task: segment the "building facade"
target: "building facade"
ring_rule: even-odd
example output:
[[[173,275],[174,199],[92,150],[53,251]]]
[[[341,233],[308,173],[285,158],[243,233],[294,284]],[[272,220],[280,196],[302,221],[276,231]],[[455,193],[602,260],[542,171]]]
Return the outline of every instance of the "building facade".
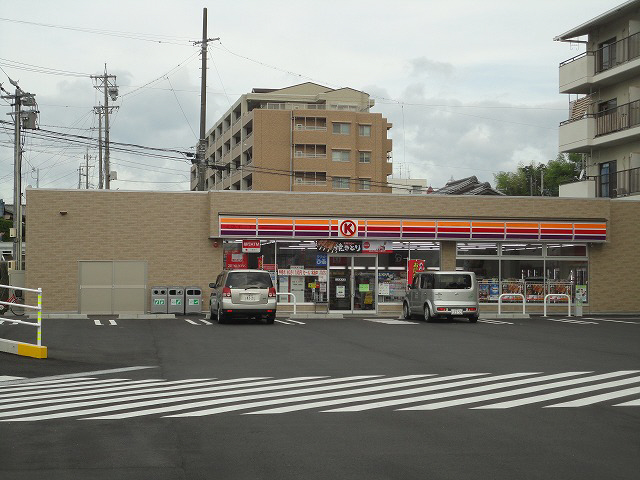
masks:
[[[524,299],[528,312],[541,312],[545,295],[553,294],[557,312],[567,313],[567,300],[584,302],[584,312],[640,312],[640,296],[636,295],[640,278],[640,221],[640,202],[622,202],[610,199],[444,195],[417,195],[220,191],[198,192],[136,192],[101,190],[63,190],[27,189],[27,288],[43,288],[43,309],[48,312],[112,313],[151,310],[151,286],[196,286],[203,289],[206,310],[210,284],[223,268],[261,268],[270,272],[280,294],[278,311],[291,310],[294,296],[299,311],[308,311],[323,303],[331,312],[400,314],[402,299],[415,271],[424,269],[473,270],[480,279],[481,312],[496,311],[500,296],[516,312]]]
[[[208,166],[205,177],[205,190],[243,190],[314,192],[391,192],[391,187],[387,185],[387,178],[392,172],[391,154],[392,142],[386,137],[391,125],[381,114],[369,112],[374,103],[368,94],[348,88],[332,89],[311,82],[280,89],[255,89],[250,93],[241,96],[207,133],[205,158]],[[197,187],[197,169],[192,166],[191,191]]]
[[[569,118],[559,126],[559,150],[565,153],[582,153],[586,161],[586,171],[582,182],[563,188],[560,195],[573,196],[591,196],[615,198],[626,198],[640,195],[640,0],[631,0],[556,37],[556,41],[570,42],[586,45],[586,51],[561,63],[559,68],[559,92],[571,95]]]

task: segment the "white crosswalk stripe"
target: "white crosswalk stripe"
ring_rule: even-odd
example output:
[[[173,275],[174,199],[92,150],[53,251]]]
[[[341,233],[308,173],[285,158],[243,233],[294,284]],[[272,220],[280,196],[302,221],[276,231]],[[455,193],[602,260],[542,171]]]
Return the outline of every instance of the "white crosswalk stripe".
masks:
[[[117,420],[149,416],[175,418],[224,414],[270,415],[304,411],[343,413],[380,409],[409,411],[423,411],[459,407],[478,409],[504,409],[535,405],[546,408],[574,408],[600,404],[611,407],[640,407],[640,370],[624,370],[601,373],[574,371],[546,374],[539,372],[519,372],[498,374],[482,373],[464,373],[443,376],[431,373],[399,376],[365,375],[342,377],[307,376],[286,378],[248,377],[227,379],[197,378],[179,380],[107,378],[100,379],[90,376],[33,379],[27,383],[15,383],[20,377],[0,376],[0,402],[0,422],[30,422],[56,419]]]

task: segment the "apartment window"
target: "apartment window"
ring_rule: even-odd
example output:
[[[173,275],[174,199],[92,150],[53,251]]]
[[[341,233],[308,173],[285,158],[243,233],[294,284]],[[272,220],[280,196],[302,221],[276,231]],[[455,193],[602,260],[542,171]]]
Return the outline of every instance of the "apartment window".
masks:
[[[599,49],[597,53],[598,71],[603,71],[611,68],[616,65],[616,39],[615,37],[599,44]]]
[[[616,161],[609,161],[611,162],[600,163],[600,196],[603,197],[614,198],[616,195],[617,182],[616,171]]]
[[[336,162],[349,162],[350,160],[350,151],[348,150],[332,150],[332,160]]]
[[[349,177],[333,177],[332,181],[332,185],[334,189],[349,189]]]
[[[371,125],[359,125],[359,136],[371,137]]]
[[[360,151],[359,154],[359,163],[371,163],[371,152],[369,151]]]
[[[333,134],[349,135],[350,133],[350,129],[351,125],[350,123],[334,122],[333,125]]]
[[[309,185],[313,186],[320,185],[326,185],[326,172],[295,172],[295,183],[299,185]]]
[[[362,178],[360,179],[359,180],[359,190],[370,190],[371,186],[371,179],[367,178]]]

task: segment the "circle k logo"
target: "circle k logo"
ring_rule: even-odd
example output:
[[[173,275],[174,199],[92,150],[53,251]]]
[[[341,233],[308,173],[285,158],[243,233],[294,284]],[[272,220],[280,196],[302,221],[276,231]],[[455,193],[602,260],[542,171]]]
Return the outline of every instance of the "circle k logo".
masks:
[[[352,220],[342,220],[339,224],[339,231],[341,236],[346,237],[353,237],[357,232],[357,228],[356,223]]]

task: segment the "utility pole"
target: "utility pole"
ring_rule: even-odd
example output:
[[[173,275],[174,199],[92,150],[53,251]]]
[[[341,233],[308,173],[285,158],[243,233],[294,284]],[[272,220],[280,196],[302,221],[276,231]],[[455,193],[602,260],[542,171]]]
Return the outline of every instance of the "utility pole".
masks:
[[[98,133],[99,153],[99,173],[98,188],[103,189],[103,153],[102,130],[102,114],[101,107],[94,107],[94,112],[98,115],[99,125]]]
[[[13,222],[16,229],[16,235],[13,248],[13,253],[15,264],[15,270],[23,270],[22,257],[23,230],[22,225],[22,150],[21,141],[22,129],[36,129],[36,120],[38,112],[35,100],[35,95],[24,91],[20,88],[17,82],[9,78],[10,83],[15,87],[15,94],[11,95],[0,85],[0,90],[7,94],[1,97],[13,100],[14,111],[8,115],[13,115],[14,125],[14,203]],[[22,110],[23,106],[32,108],[26,110]]]
[[[94,107],[94,110],[99,109],[104,115],[105,147],[104,162],[104,177],[105,189],[110,189],[110,175],[109,152],[109,115],[111,112],[120,107],[116,106],[109,107],[109,98],[114,101],[118,98],[118,89],[115,75],[108,75],[106,65],[105,63],[105,70],[103,76],[90,76],[95,82],[94,88],[103,90],[104,96],[104,102],[103,106]]]
[[[203,192],[205,188],[205,178],[207,167],[205,158],[206,150],[206,84],[207,62],[207,50],[208,42],[219,40],[219,37],[215,38],[207,38],[207,8],[203,8],[203,19],[202,40],[194,42],[194,45],[201,44],[201,98],[200,121],[200,136],[196,150],[196,156],[193,163],[196,165],[197,179],[197,185],[196,189]]]

